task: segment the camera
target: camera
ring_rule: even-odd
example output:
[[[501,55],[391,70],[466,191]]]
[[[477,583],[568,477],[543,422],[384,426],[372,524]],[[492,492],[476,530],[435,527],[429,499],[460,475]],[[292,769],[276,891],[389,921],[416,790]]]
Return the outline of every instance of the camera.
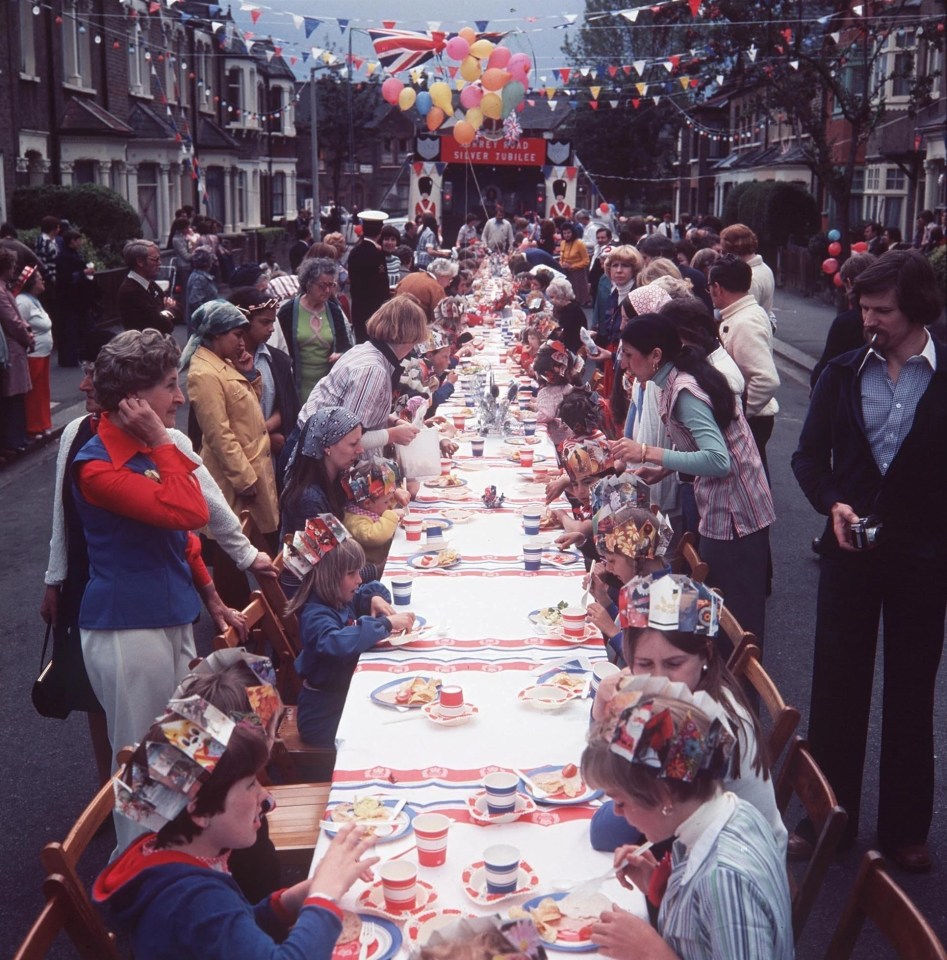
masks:
[[[863,550],[876,545],[883,523],[876,517],[870,516],[859,519],[851,524],[851,537],[853,548]]]

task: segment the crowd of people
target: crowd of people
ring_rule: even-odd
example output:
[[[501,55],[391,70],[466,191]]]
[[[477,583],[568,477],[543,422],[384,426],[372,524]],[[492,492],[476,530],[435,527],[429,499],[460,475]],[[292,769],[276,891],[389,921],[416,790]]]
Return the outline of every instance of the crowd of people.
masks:
[[[250,575],[278,578],[300,630],[298,727],[305,742],[331,749],[359,654],[412,623],[380,581],[400,517],[419,490],[406,453],[425,428],[435,428],[442,457],[457,450],[452,433],[435,410],[453,391],[459,363],[482,347],[478,330],[502,310],[516,311],[521,337],[509,355],[536,387],[529,404],[554,444],[559,468],[545,490],[561,546],[576,546],[585,557],[590,619],[621,672],[599,689],[581,771],[611,799],[592,821],[592,845],[613,851],[622,881],[644,891],[655,912],[653,926],[618,909],[604,914],[592,937],[612,957],[666,956],[720,960],[794,955],[785,862],[815,840],[805,820],[788,834],[775,807],[769,764],[754,707],[725,666],[731,650],[719,625],[720,599],[763,648],[773,571],[769,536],[776,517],[766,450],[778,416],[772,274],[749,227],[627,220],[617,233],[580,210],[573,220],[510,222],[499,205],[479,235],[473,214],[451,248],[428,213],[413,236],[398,235],[381,211],[361,211],[360,240],[348,251],[341,235],[294,247],[292,274],[248,263],[229,274],[229,295],[218,297],[217,256],[181,216],[168,240],[188,278],[185,310],[155,284],[161,251],[151,241],[130,241],[119,302],[123,333],[86,332],[76,346],[89,413],[68,426],[61,442],[43,615],[66,645],[81,650],[71,706],[86,711],[103,781],[128,743],[167,744],[195,652],[192,625],[203,602],[219,628],[242,629]],[[853,306],[830,336],[792,467],[815,510],[825,515],[809,738],[849,817],[844,846],[856,840],[879,617],[886,651],[878,840],[899,867],[929,870],[926,839],[933,814],[933,689],[944,638],[947,459],[947,353],[926,328],[940,318],[944,296],[922,252],[895,249],[854,257],[842,268]],[[226,872],[225,851],[256,846],[267,799],[256,778],[269,756],[266,738],[239,720],[249,712],[202,688],[199,721],[218,738],[218,757],[160,824],[135,814],[149,777],[162,783],[159,759],[140,748],[116,824],[118,858],[97,881],[96,895],[131,934],[137,956],[276,956],[298,950],[329,958],[341,924],[336,899],[375,862],[364,836],[343,829],[310,882],[268,892],[254,909]],[[16,278],[13,255],[0,248],[0,312],[10,360],[4,375],[4,422],[19,428],[37,409],[8,401],[49,358],[41,269]],[[683,532],[692,530],[709,571],[705,586],[670,572],[669,561]],[[242,534],[237,514],[247,510],[269,550],[261,553]],[[229,918],[212,953],[202,909]],[[187,435],[173,427],[186,395],[191,405]],[[189,338],[182,351],[171,334],[185,316]],[[635,853],[643,837],[668,857]]]

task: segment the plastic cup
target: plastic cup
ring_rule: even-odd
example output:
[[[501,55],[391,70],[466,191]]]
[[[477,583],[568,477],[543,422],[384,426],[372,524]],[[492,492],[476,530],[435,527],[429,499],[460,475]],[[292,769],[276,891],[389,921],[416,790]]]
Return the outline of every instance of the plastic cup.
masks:
[[[517,889],[520,863],[520,851],[514,846],[507,844],[497,844],[489,847],[485,850],[483,855],[485,866],[487,893],[492,894],[501,894],[512,893]]]
[[[403,522],[407,541],[420,541],[423,527],[423,519],[405,518]]]
[[[517,792],[519,785],[519,778],[516,774],[504,772],[495,772],[484,777],[483,784],[486,795],[488,812],[493,815],[510,813],[515,810]]]
[[[545,545],[541,541],[526,541],[523,546],[524,564],[526,571],[539,571],[542,560],[542,555]]]
[[[417,866],[408,860],[392,860],[380,865],[378,872],[381,879],[386,910],[392,913],[399,913],[409,911],[416,907],[417,897]]]
[[[427,547],[436,548],[440,549],[445,543],[443,535],[443,527],[430,520],[427,522],[426,537]]]
[[[536,432],[537,422],[536,417],[527,417],[523,419],[524,436],[534,436]]]
[[[592,670],[591,687],[591,693],[594,695],[597,691],[602,680],[607,677],[621,672],[619,667],[615,664],[608,661],[602,661],[595,664]]]
[[[536,481],[544,481],[548,478],[549,471],[547,467],[541,464],[534,463],[533,468],[533,479]]]
[[[460,431],[464,431],[466,424],[467,416],[455,415],[452,418],[453,424],[456,430]]]
[[[531,395],[523,392],[522,388],[518,395],[518,403],[520,411],[525,411],[529,410],[529,405],[532,399]]]
[[[519,452],[519,457],[520,465],[525,468],[530,468],[533,466],[534,456],[534,452],[532,448],[524,445]]]
[[[442,476],[446,476],[450,474],[453,464],[451,459],[442,458],[440,461],[440,473]]]
[[[415,817],[412,824],[418,851],[418,861],[423,866],[441,866],[446,860],[448,833],[451,821],[445,815],[434,813],[424,813]]]
[[[454,684],[450,685],[442,685],[439,692],[439,699],[438,712],[443,717],[455,717],[462,716],[465,711],[465,704],[463,690],[459,685]]]
[[[473,457],[482,457],[484,453],[484,439],[475,439],[471,441],[471,449]]]
[[[585,635],[586,625],[586,609],[579,607],[567,607],[561,611],[561,617],[563,632],[566,636],[573,638],[580,638]]]
[[[413,581],[412,577],[392,577],[391,581],[393,600],[395,605],[405,606],[410,605]]]
[[[540,528],[540,523],[543,512],[542,507],[534,505],[523,509],[523,526],[525,535],[533,537],[538,536]]]

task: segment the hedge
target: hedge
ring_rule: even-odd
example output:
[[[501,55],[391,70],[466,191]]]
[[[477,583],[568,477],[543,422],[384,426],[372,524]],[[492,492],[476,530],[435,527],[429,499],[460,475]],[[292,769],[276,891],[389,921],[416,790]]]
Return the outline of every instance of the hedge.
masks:
[[[764,181],[737,185],[729,194],[725,205],[724,218],[727,224],[740,222],[748,226],[757,234],[762,248],[772,251],[787,244],[791,236],[798,244],[805,244],[811,236],[819,231],[821,224],[821,214],[816,198],[801,186],[781,181]]]

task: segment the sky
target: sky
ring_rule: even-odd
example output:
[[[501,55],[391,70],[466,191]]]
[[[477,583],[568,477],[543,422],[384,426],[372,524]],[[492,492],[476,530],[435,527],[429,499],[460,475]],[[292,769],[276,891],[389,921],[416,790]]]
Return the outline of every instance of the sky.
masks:
[[[562,43],[578,26],[556,29],[572,15],[580,23],[585,7],[583,0],[564,0],[553,8],[536,0],[519,3],[514,0],[482,0],[450,6],[450,11],[463,10],[463,19],[442,19],[446,6],[442,0],[416,0],[408,6],[403,2],[388,4],[389,0],[375,0],[371,3],[328,0],[316,6],[309,0],[268,0],[257,4],[254,0],[240,0],[232,6],[233,17],[241,30],[254,32],[256,36],[285,41],[283,55],[285,59],[314,47],[331,50],[342,57],[348,52],[349,32],[354,29],[351,39],[353,56],[373,60],[374,52],[365,28],[382,28],[382,20],[394,20],[396,29],[423,32],[433,29],[453,33],[480,20],[489,20],[488,30],[516,30],[503,42],[515,52],[522,51],[535,58],[538,78],[570,63],[561,51]],[[293,14],[323,20],[307,40],[304,29],[296,29]],[[293,67],[301,78],[309,73],[301,58]],[[252,5],[260,7],[261,13],[255,25],[247,8]],[[349,29],[342,31],[335,18],[349,18]]]

